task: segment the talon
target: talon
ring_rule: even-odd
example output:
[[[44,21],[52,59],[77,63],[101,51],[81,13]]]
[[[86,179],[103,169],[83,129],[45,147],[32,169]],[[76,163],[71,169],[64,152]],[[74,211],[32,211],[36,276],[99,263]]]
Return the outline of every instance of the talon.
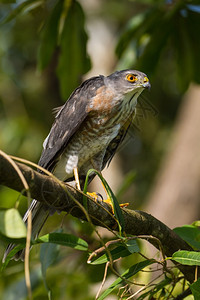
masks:
[[[97,193],[97,197],[98,195],[101,199],[102,202],[103,200],[103,196],[99,193],[97,191],[96,195]]]
[[[106,198],[108,199],[105,199],[102,201],[108,204],[113,208],[112,202],[110,198]]]
[[[94,192],[87,192],[87,196],[88,195],[93,198],[96,202],[100,200],[98,198],[100,197],[102,202],[106,203],[110,205],[112,210],[112,214],[114,215],[114,209],[111,199],[108,197],[107,199],[103,199],[102,195],[100,193]],[[118,205],[123,208],[128,206],[130,204],[128,203],[123,203]]]
[[[114,215],[114,209],[111,199],[109,197],[106,199],[102,201],[110,205],[112,210],[112,214]]]
[[[87,195],[92,196],[90,197],[95,198],[93,199],[97,202],[99,200],[98,197],[102,199],[100,200],[103,201],[103,198],[101,194],[97,192],[91,192],[93,193],[87,192]]]
[[[108,198],[102,201],[110,205],[112,210],[113,216],[114,214],[114,208],[112,202],[110,198]],[[123,203],[118,205],[123,208],[128,206],[130,204],[128,203]]]
[[[123,203],[118,205],[123,208],[125,207],[125,209],[128,205],[129,207],[129,203]]]

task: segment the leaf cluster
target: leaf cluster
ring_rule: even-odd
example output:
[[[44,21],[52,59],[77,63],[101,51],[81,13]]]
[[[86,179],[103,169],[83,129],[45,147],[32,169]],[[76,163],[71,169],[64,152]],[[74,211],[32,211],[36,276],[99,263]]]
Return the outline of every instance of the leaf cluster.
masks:
[[[61,95],[63,99],[67,99],[71,93],[77,86],[80,82],[81,78],[91,67],[89,58],[87,54],[86,47],[88,37],[85,30],[85,18],[83,10],[80,4],[76,0],[71,1],[57,0],[51,1],[39,0],[29,0],[23,2],[12,9],[10,13],[2,22],[5,23],[9,22],[16,18],[20,14],[30,12],[34,12],[43,9],[46,13],[46,18],[40,23],[40,45],[38,51],[38,70],[42,71],[51,63],[53,55],[57,55],[57,75],[59,79]]]
[[[172,4],[170,0],[167,5],[166,1],[157,1],[158,2],[145,11],[132,17],[123,31],[117,45],[116,52],[120,60],[120,64],[126,65],[126,67],[132,67],[134,66],[139,69],[143,69],[151,78],[160,65],[161,57],[165,64],[167,64],[169,60],[173,61],[174,69],[174,74],[172,74],[172,78],[176,81],[179,88],[182,92],[186,91],[191,81],[191,80],[199,84],[200,82],[200,76],[198,71],[200,66],[199,58],[200,44],[200,39],[196,38],[196,30],[193,28],[200,29],[199,12],[199,7],[198,2],[192,1],[176,1]]]

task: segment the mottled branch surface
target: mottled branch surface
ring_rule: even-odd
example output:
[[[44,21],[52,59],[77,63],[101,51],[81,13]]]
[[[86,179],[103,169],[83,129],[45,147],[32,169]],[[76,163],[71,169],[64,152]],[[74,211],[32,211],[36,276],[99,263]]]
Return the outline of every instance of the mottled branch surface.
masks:
[[[82,205],[83,197],[82,193],[67,185],[63,188],[62,184],[50,177],[39,173],[26,165],[20,163],[16,163],[28,183],[31,197],[52,207],[55,207],[60,210],[68,212],[77,218],[86,219],[86,218],[83,212],[74,201],[73,197]],[[192,250],[190,246],[174,233],[171,229],[151,215],[141,211],[135,211],[127,209],[122,209],[125,223],[125,230],[126,234],[137,235],[149,235],[159,239],[161,243],[166,256],[172,256],[172,254],[180,249],[185,250]],[[110,206],[105,203],[103,205],[99,205],[90,199],[88,199],[87,207],[89,215],[93,223],[93,224],[110,228],[113,230],[117,230],[117,225],[115,220],[111,214]],[[18,174],[9,161],[4,157],[0,155],[0,184],[8,187],[25,194],[24,187]],[[180,265],[179,268],[184,274],[187,280],[191,282],[194,280],[195,269],[192,267]],[[149,238],[149,242],[159,249],[159,243],[154,239]]]

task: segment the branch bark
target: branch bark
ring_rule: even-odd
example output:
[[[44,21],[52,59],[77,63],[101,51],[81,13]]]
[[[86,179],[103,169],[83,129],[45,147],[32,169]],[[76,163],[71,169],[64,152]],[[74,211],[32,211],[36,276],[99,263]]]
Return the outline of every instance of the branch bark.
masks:
[[[48,176],[44,175],[21,163],[16,163],[24,176],[29,186],[29,189],[32,197],[43,203],[60,210],[68,212],[74,216],[85,220],[86,218],[82,210],[77,205],[72,198],[73,196],[79,203],[83,203],[83,196],[81,192],[66,184],[67,192],[63,189],[63,186],[59,182]],[[159,239],[161,243],[166,256],[172,256],[172,254],[180,249],[185,250],[193,250],[190,246],[172,231],[171,229],[151,215],[141,211],[135,211],[127,209],[122,209],[125,223],[125,230],[126,234],[137,235],[149,235]],[[87,209],[88,207],[88,213],[93,223],[93,224],[109,228],[113,230],[117,230],[117,224],[115,219],[112,215],[110,206],[103,202],[101,206],[88,198]],[[4,156],[0,155],[0,184],[8,187],[20,192],[24,191],[24,186],[18,174],[11,164]],[[193,282],[194,280],[195,268],[187,266],[179,265],[178,267],[183,273],[188,281]],[[159,249],[159,245],[153,238],[149,238],[149,242]]]

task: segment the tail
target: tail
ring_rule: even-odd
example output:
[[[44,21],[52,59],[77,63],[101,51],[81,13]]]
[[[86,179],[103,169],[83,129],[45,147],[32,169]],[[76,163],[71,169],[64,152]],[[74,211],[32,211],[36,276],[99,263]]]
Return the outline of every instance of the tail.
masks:
[[[27,224],[27,220],[30,212],[32,212],[32,239],[38,238],[37,237],[42,228],[50,213],[49,208],[45,205],[41,203],[34,199],[31,204],[24,216],[23,219],[24,223]],[[26,249],[24,249],[15,254],[16,255],[12,258],[16,260],[22,259],[20,260],[24,260],[25,250]],[[7,256],[10,252],[16,245],[14,244],[9,244],[4,254],[3,259],[3,261],[4,263]]]

